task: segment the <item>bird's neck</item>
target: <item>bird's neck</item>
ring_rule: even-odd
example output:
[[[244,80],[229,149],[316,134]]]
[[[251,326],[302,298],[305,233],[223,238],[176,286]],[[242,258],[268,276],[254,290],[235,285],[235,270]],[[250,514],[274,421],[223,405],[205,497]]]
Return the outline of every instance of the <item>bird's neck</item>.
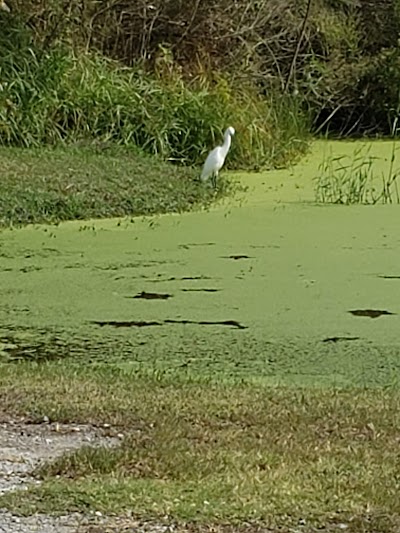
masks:
[[[224,137],[224,142],[222,146],[222,150],[225,156],[228,152],[231,144],[231,135],[228,133],[226,133]]]

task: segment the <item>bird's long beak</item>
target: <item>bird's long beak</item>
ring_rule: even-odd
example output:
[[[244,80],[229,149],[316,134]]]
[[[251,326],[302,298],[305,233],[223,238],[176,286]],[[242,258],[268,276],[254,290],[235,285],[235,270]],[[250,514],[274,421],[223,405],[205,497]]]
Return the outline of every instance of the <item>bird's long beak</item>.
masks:
[[[3,1],[1,1],[0,5],[0,9],[4,10],[2,11],[10,12],[10,9],[8,5]]]

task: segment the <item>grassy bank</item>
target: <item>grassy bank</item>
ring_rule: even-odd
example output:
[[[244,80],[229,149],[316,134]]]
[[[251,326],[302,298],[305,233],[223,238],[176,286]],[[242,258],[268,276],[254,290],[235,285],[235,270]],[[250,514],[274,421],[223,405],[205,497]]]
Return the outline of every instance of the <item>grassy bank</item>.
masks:
[[[0,151],[0,171],[2,175],[0,209],[0,224],[7,225],[89,218],[175,212],[210,203],[213,198],[211,191],[202,189],[192,180],[212,148],[221,143],[223,132],[230,125],[237,130],[225,167],[252,169],[282,167],[295,160],[307,150],[309,124],[299,99],[273,91],[263,96],[254,82],[244,80],[239,84],[230,74],[218,71],[188,76],[174,60],[168,49],[161,48],[153,69],[139,59],[127,66],[95,50],[74,46],[73,39],[41,39],[35,30],[15,13],[0,16],[0,52],[3,58],[0,67],[0,146],[13,149]],[[77,145],[91,146],[94,142],[100,148],[92,154],[90,149],[76,149]],[[157,157],[154,162],[141,154]],[[174,163],[179,169],[159,162]],[[16,148],[30,149],[26,153]],[[224,186],[220,194],[228,192]]]
[[[158,158],[147,156],[136,150],[129,150],[98,143],[96,146],[25,149],[13,148],[0,148],[0,225],[6,226],[80,219],[146,215],[169,212],[180,212],[208,205],[216,198],[213,189],[200,183],[196,169],[178,167],[164,162]],[[229,185],[221,179],[217,198],[227,193]]]
[[[293,390],[282,388],[267,389],[244,384],[233,386],[196,384],[181,380],[152,378],[126,374],[107,366],[81,369],[66,365],[22,365],[3,366],[0,376],[0,393],[2,412],[8,415],[24,415],[35,422],[49,416],[51,421],[101,424],[108,423],[125,435],[120,445],[112,449],[86,447],[41,468],[36,474],[44,484],[33,489],[3,496],[0,500],[1,505],[23,513],[99,510],[103,513],[131,511],[137,516],[194,523],[199,527],[203,525],[245,523],[285,528],[305,524],[302,531],[310,531],[314,527],[330,528],[341,523],[350,531],[378,532],[396,529],[400,523],[398,508],[398,454],[399,394],[391,390]]]
[[[45,48],[19,20],[12,18],[9,22],[3,17],[1,21],[0,51],[3,57],[0,72],[2,80],[0,99],[0,146],[11,150],[0,150],[0,170],[2,177],[0,188],[0,224],[4,225],[184,211],[195,206],[208,205],[214,197],[210,190],[204,190],[193,181],[210,150],[221,142],[224,130],[231,125],[237,132],[225,167],[254,169],[286,166],[306,151],[308,142],[308,122],[299,102],[294,98],[272,92],[263,98],[254,85],[246,82],[238,85],[227,75],[216,73],[212,78],[200,75],[188,80],[166,51],[160,58],[154,72],[147,71],[140,62],[128,67],[93,52],[76,52],[69,45],[57,43]],[[229,191],[223,185],[221,195]],[[144,153],[157,159],[146,158]]]

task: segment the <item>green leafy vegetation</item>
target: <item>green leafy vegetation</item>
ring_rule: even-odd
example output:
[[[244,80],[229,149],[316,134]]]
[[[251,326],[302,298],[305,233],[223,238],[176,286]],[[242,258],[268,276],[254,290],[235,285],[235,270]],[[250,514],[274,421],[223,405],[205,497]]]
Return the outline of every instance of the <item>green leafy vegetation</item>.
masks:
[[[91,139],[122,145],[135,146],[150,154],[159,156],[165,160],[187,164],[201,164],[209,150],[221,141],[226,126],[233,125],[238,133],[227,163],[233,167],[281,166],[305,150],[308,125],[302,110],[296,101],[287,97],[282,101],[273,96],[262,98],[250,84],[234,87],[222,75],[212,84],[201,78],[186,82],[166,54],[161,63],[172,69],[167,75],[148,74],[140,65],[129,68],[94,53],[76,53],[66,46],[58,45],[44,51],[34,42],[30,33],[19,27],[3,32],[0,38],[0,47],[3,57],[0,69],[2,80],[0,115],[0,141],[5,145],[28,147]],[[15,47],[9,48],[10,39]]]
[[[149,4],[142,2],[87,1],[83,7],[80,0],[61,0],[55,3],[44,0],[13,0],[11,14],[4,14],[0,20],[4,22],[3,34],[9,42],[8,24],[11,20],[28,24],[37,45],[47,50],[63,42],[77,50],[86,50],[117,61],[129,67],[140,64],[147,72],[156,73],[164,82],[171,72],[171,60],[165,65],[165,55],[173,59],[176,72],[189,82],[197,77],[206,78],[211,84],[223,73],[233,91],[250,84],[261,95],[274,93],[297,94],[297,98],[311,116],[315,131],[327,131],[333,134],[391,133],[391,125],[398,113],[400,58],[398,39],[400,24],[400,5],[398,0],[367,0],[360,2],[353,0],[322,0],[309,2],[305,0],[250,2],[246,0],[204,0],[195,3],[172,0],[155,0]]]
[[[152,73],[140,63],[127,67],[94,51],[76,51],[67,43],[56,42],[46,47],[31,30],[23,26],[20,20],[11,16],[11,23],[3,15],[0,19],[1,82],[0,103],[0,143],[4,148],[0,154],[0,166],[2,173],[0,208],[1,225],[46,222],[57,222],[62,220],[177,212],[210,203],[215,197],[212,191],[195,182],[199,169],[193,170],[194,165],[200,166],[209,150],[221,142],[223,131],[230,124],[238,131],[225,166],[235,168],[281,167],[299,157],[307,148],[308,124],[299,102],[288,96],[282,99],[275,93],[263,98],[253,84],[246,82],[236,88],[225,74],[217,75],[212,82],[202,75],[187,81],[166,50],[159,58],[156,69]],[[229,192],[229,187],[221,180],[217,198]],[[154,162],[143,154],[155,156]]]

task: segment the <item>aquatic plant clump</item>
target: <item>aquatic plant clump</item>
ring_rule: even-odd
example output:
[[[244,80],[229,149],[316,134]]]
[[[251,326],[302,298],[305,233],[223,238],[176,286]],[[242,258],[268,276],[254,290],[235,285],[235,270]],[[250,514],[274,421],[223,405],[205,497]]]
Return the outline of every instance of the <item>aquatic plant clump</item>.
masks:
[[[355,150],[353,155],[335,157],[331,155],[324,159],[319,168],[319,173],[315,180],[315,191],[316,201],[321,203],[352,204],[400,203],[400,197],[398,187],[398,179],[400,175],[400,169],[395,168],[396,153],[397,149],[395,141],[393,142],[390,162],[388,169],[377,173],[376,168],[380,158],[369,155],[369,147]]]

